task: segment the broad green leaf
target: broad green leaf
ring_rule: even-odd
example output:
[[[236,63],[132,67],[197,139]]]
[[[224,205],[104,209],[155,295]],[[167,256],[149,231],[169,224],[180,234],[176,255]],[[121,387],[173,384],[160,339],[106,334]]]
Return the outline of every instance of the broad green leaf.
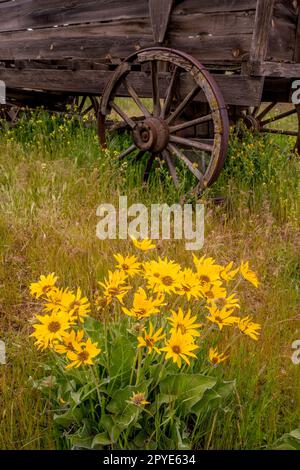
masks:
[[[80,423],[82,416],[81,410],[77,408],[78,409],[71,409],[64,413],[59,415],[57,414],[54,415],[54,421],[59,425],[65,428],[67,428],[71,425],[75,423]]]
[[[300,428],[298,428],[289,433],[282,436],[276,443],[274,447],[275,450],[300,450]]]
[[[216,378],[211,377],[200,374],[174,374],[170,375],[160,383],[160,390],[163,395],[170,397],[174,397],[174,399],[182,408],[183,412],[190,412],[193,406],[201,400],[205,392],[213,388],[217,382]]]
[[[229,382],[221,382],[214,387],[213,389],[207,390],[201,400],[198,401],[193,407],[191,411],[198,416],[202,413],[206,413],[211,411],[215,409],[220,406],[225,399],[230,395],[231,395],[234,390],[235,386],[235,381],[231,381]]]
[[[136,349],[134,343],[127,337],[123,337],[119,336],[116,341],[111,344],[110,352],[109,365],[109,375],[111,379],[111,386],[119,383],[124,384],[129,383],[130,376],[134,365],[134,361],[136,354]]]
[[[96,435],[93,439],[92,443],[92,447],[93,449],[98,447],[99,446],[107,446],[111,444],[111,440],[106,432],[104,432]]]
[[[71,436],[70,440],[73,449],[91,449],[92,447],[92,438],[91,436],[83,437],[75,436]]]

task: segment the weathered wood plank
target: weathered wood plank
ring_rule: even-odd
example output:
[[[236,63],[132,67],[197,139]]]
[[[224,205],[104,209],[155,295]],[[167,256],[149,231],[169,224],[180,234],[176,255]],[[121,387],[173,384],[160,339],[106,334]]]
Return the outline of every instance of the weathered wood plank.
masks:
[[[255,21],[255,26],[254,30],[250,55],[250,60],[254,62],[260,62],[265,60],[267,52],[269,39],[269,35],[271,26],[271,22],[273,14],[274,4],[275,0],[257,0],[256,16]]]
[[[78,59],[102,59],[106,57],[124,58],[135,50],[153,45],[152,31],[149,19],[126,19],[107,24],[91,24],[58,28],[53,28],[31,31],[24,31],[0,34],[0,60],[49,60],[69,58]],[[250,51],[251,34],[229,34],[230,28],[226,30],[227,34],[214,35],[213,33],[205,34],[193,34],[183,28],[184,32],[178,31],[173,27],[180,23],[175,22],[168,33],[168,45],[186,51],[205,63],[210,60],[240,62],[242,57]],[[228,17],[228,25],[231,25],[231,19]],[[214,18],[213,24],[218,25]],[[247,31],[250,25],[245,25]]]
[[[169,22],[171,11],[173,4],[173,0],[149,0],[149,10],[151,22],[152,27],[153,31],[154,42],[160,44],[164,42],[165,37]]]
[[[240,11],[246,12],[249,10],[255,10],[256,8],[257,0],[192,0],[178,0],[174,8],[174,14],[183,14],[206,13],[214,13],[235,12]]]
[[[13,1],[0,2],[0,32],[34,29],[57,26],[88,23],[112,21],[131,18],[149,18],[148,0],[140,0],[136,1],[128,0],[85,0],[83,3],[82,0],[17,0]],[[249,10],[255,11],[256,4],[256,0],[206,0],[199,2],[199,0],[184,0],[175,2],[172,15],[179,16],[198,14],[243,12],[244,16],[248,14]],[[163,23],[166,18],[171,0],[151,0],[150,7],[157,14],[166,6],[166,16],[162,15],[162,32],[166,25]],[[240,28],[237,23],[236,29]]]
[[[37,89],[47,91],[64,92],[68,94],[91,94],[100,95],[108,81],[111,77],[113,72],[87,70],[69,71],[28,69],[18,70],[0,68],[0,80],[4,80],[8,88],[22,88]],[[262,80],[258,78],[250,78],[233,75],[229,76],[217,74],[213,75],[223,94],[226,104],[247,106],[258,105],[260,102],[262,92],[263,84]],[[129,76],[129,81],[134,87],[139,96],[150,97],[152,92],[151,81],[141,72],[137,72]],[[189,91],[193,85],[188,79],[183,79],[181,83],[181,91],[184,96]],[[169,83],[166,76],[161,76],[159,84],[161,93],[166,93]],[[128,96],[127,90],[123,89],[122,96]]]
[[[300,63],[300,6],[299,4],[298,9],[297,26],[296,30],[295,47],[294,56],[294,60],[296,63]]]
[[[266,60],[282,61],[288,61],[293,62],[295,53],[296,41],[296,33],[298,16],[299,4],[299,0],[275,0],[274,10],[271,25],[267,55],[266,56]]]
[[[198,37],[199,41],[209,35],[222,36],[230,35],[231,36],[239,36],[243,34],[252,34],[254,29],[255,17],[255,10],[251,10],[246,14],[243,12],[235,12],[234,14],[231,12],[225,12],[224,14],[212,13],[205,14],[199,13],[188,14],[183,16],[177,15],[172,15],[168,31],[171,32],[176,32],[179,34],[189,34]]]
[[[0,4],[0,31],[4,32],[21,30],[46,28],[50,27],[86,23],[102,22],[132,18],[145,18],[149,16],[148,5],[148,0],[140,0],[136,1],[128,0],[84,0],[50,0],[17,0]]]
[[[290,63],[264,62],[260,64],[251,64],[249,72],[253,76],[269,77],[288,78],[300,78],[300,63],[294,64]]]

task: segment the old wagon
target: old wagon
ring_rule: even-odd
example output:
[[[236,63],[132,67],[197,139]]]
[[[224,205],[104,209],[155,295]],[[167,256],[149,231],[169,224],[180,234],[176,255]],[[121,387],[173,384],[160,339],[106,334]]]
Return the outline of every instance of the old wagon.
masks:
[[[8,120],[16,120],[18,106],[44,106],[48,109],[59,110],[76,98],[80,112],[93,110],[97,113],[100,141],[103,146],[112,131],[127,133],[128,147],[121,151],[119,157],[134,160],[145,159],[145,180],[154,164],[160,157],[166,164],[175,184],[179,185],[176,167],[178,161],[195,177],[198,190],[213,184],[220,172],[226,156],[230,124],[242,118],[248,128],[261,132],[284,133],[295,137],[299,149],[300,143],[298,132],[274,128],[272,124],[292,114],[300,114],[298,105],[276,114],[277,103],[291,103],[292,82],[300,76],[300,31],[299,0],[85,0],[0,0],[0,77],[7,85],[7,104],[0,109]],[[123,98],[131,98],[132,106]]]

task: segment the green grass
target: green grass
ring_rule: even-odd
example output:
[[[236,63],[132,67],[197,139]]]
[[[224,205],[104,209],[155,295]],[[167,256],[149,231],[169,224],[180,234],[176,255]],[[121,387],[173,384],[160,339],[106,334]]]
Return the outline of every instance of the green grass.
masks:
[[[34,350],[32,342],[28,337],[35,308],[28,295],[27,286],[41,274],[55,271],[63,284],[73,287],[80,285],[86,295],[91,295],[96,289],[96,283],[113,264],[113,252],[127,250],[128,241],[101,241],[96,238],[96,207],[103,202],[118,204],[118,195],[128,195],[129,203],[140,202],[146,204],[177,201],[179,197],[168,178],[162,177],[158,170],[145,189],[141,184],[142,165],[119,164],[114,157],[114,150],[122,145],[120,139],[113,140],[110,154],[100,153],[95,130],[74,122],[65,122],[41,112],[23,120],[16,129],[2,131],[0,147],[0,260],[0,339],[6,340],[8,365],[0,365],[0,402],[1,406],[0,435],[0,449],[54,449],[57,441],[52,426],[52,408],[31,385],[31,381],[39,377],[42,355]],[[248,259],[262,281],[259,290],[247,289],[242,308],[245,314],[251,314],[264,326],[260,342],[240,341],[231,346],[229,363],[224,366],[224,377],[229,380],[236,378],[238,394],[218,416],[207,423],[206,437],[199,436],[199,447],[218,449],[258,449],[270,447],[278,437],[300,425],[300,390],[298,386],[299,367],[291,363],[291,342],[300,338],[299,317],[300,254],[300,208],[299,159],[289,156],[293,141],[282,137],[263,137],[246,134],[241,142],[233,133],[227,163],[221,177],[202,199],[206,206],[206,240],[203,253],[215,257],[218,262]],[[162,243],[161,253],[184,263],[188,256],[183,241]],[[217,196],[225,197],[224,205],[215,206],[212,199]]]

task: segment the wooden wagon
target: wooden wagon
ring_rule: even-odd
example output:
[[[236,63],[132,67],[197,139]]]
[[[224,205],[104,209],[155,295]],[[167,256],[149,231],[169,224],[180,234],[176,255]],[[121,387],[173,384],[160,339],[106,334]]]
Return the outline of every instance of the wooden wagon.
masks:
[[[145,159],[145,180],[149,175],[152,165],[160,158],[165,161],[175,184],[179,184],[176,166],[177,161],[195,176],[199,190],[215,182],[223,166],[227,150],[230,124],[242,118],[248,128],[261,132],[284,133],[295,137],[300,148],[299,132],[274,129],[272,123],[294,113],[300,114],[298,106],[274,116],[277,103],[291,103],[292,82],[300,76],[300,43],[299,0],[85,0],[0,0],[0,77],[7,85],[7,104],[1,108],[2,115],[14,121],[19,106],[44,106],[48,109],[60,110],[76,96],[81,111],[95,110],[98,117],[100,142],[106,144],[108,126],[112,126],[111,131],[126,132],[130,137],[128,147],[121,152],[120,158]],[[124,97],[129,97],[134,105],[128,110],[121,105]],[[262,102],[269,104],[261,109]]]

